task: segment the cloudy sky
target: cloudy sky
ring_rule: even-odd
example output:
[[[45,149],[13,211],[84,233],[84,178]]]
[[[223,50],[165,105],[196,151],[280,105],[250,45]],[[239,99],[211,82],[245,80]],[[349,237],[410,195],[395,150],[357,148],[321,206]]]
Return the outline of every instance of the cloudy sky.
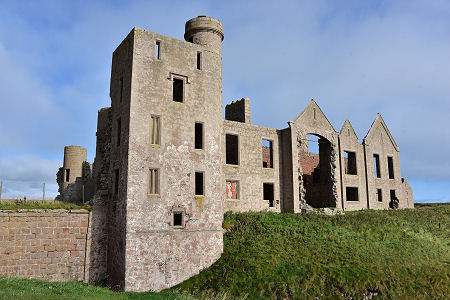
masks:
[[[223,104],[244,97],[252,99],[252,123],[283,129],[314,97],[338,132],[348,117],[362,141],[378,111],[382,114],[400,148],[402,176],[407,177],[414,190],[416,202],[450,202],[450,50],[450,0],[336,1],[98,1],[40,1],[0,0],[0,178],[3,182],[3,197],[41,197],[43,181],[47,184],[47,196],[54,197],[57,192],[55,174],[62,163],[64,145],[80,145],[88,148],[88,160],[94,161],[97,110],[110,105],[109,84],[112,52],[134,26],[182,39],[186,20],[203,14],[220,19],[224,25],[223,60]]]

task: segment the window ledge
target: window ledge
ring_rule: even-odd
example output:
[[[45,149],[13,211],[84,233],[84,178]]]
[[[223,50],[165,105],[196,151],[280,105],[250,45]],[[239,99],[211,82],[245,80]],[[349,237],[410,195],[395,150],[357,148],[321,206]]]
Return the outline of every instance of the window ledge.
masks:
[[[233,164],[226,164],[226,166],[237,168],[239,167],[239,165]]]
[[[357,174],[349,174],[345,173],[346,176],[352,176],[356,177],[359,175]]]
[[[237,199],[227,199],[229,198],[225,199],[225,201],[235,202],[239,202],[241,200]]]

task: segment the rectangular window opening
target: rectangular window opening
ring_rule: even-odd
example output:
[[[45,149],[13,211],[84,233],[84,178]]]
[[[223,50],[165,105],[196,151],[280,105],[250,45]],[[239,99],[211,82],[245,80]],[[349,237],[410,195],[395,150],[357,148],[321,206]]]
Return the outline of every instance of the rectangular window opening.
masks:
[[[274,184],[272,183],[263,183],[263,196],[264,200],[268,200],[269,202],[269,207],[274,207]]]
[[[264,139],[262,141],[262,148],[263,168],[273,168],[273,145],[272,141]]]
[[[195,149],[203,149],[203,123],[200,123],[196,122],[195,125]]]
[[[123,77],[121,77],[119,81],[119,82],[120,93],[119,102],[122,103],[123,97]]]
[[[345,173],[346,174],[353,175],[357,175],[356,158],[356,152],[344,151]]]
[[[313,176],[313,183],[320,183],[320,167],[316,167],[315,169],[314,167]]]
[[[155,58],[159,60],[160,58],[160,41],[156,41],[155,50]]]
[[[197,69],[200,70],[201,70],[201,52],[197,52]]]
[[[238,181],[228,180],[226,182],[226,198],[229,199],[239,199],[239,185]]]
[[[173,226],[176,227],[184,227],[183,220],[183,212],[173,212]]]
[[[114,172],[114,194],[117,195],[119,190],[119,169],[116,169]]]
[[[375,176],[377,178],[381,178],[380,165],[379,156],[378,154],[374,154],[373,156],[374,160],[374,164]]]
[[[119,146],[120,146],[121,142],[121,119],[119,119],[121,118],[117,119],[117,136],[116,143],[117,141],[116,145]]]
[[[195,195],[204,195],[204,173],[202,172],[195,172]]]
[[[70,169],[66,169],[65,172],[65,181],[68,182],[70,181]]]
[[[226,164],[238,165],[239,164],[238,145],[238,136],[236,135],[226,134]]]
[[[158,195],[159,195],[159,170],[154,168],[150,168],[149,171],[149,194]]]
[[[349,201],[359,201],[358,192],[358,188],[354,187],[346,187],[346,200]]]
[[[151,140],[150,142],[151,144],[160,145],[160,117],[155,115],[152,115],[151,118]]]
[[[382,189],[377,189],[377,198],[378,202],[382,202]]]
[[[388,167],[389,179],[394,179],[394,170],[393,161],[393,157],[388,156],[387,158],[388,162]]]
[[[178,102],[183,102],[183,93],[184,95],[183,87],[184,89],[183,85],[184,83],[182,79],[174,78],[173,79],[173,101]]]
[[[395,190],[390,190],[390,200],[393,201],[396,199],[396,194]]]

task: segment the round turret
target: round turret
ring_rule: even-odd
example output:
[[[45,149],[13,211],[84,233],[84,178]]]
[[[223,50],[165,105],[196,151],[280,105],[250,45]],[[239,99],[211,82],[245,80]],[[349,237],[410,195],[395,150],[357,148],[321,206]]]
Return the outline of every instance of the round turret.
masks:
[[[223,25],[219,20],[209,17],[201,15],[186,22],[185,27],[185,32],[184,37],[186,41],[197,44],[204,45],[221,53],[221,43],[224,38],[223,29]]]
[[[87,158],[87,152],[86,148],[79,146],[64,146],[64,160],[63,164],[64,174],[64,179],[63,181],[66,185],[70,183],[75,182],[76,177],[82,177],[82,167],[83,163]]]

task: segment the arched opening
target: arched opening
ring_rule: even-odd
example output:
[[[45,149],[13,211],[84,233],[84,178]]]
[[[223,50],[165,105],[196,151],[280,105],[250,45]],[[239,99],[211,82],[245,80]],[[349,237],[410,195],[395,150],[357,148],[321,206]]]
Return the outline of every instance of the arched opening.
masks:
[[[330,207],[335,207],[336,205],[331,196],[333,185],[331,165],[331,160],[332,150],[331,143],[328,139],[316,134],[307,134],[302,144],[304,145],[301,150],[300,157],[300,162],[302,169],[303,184],[305,189],[305,199],[307,204],[315,208]]]

